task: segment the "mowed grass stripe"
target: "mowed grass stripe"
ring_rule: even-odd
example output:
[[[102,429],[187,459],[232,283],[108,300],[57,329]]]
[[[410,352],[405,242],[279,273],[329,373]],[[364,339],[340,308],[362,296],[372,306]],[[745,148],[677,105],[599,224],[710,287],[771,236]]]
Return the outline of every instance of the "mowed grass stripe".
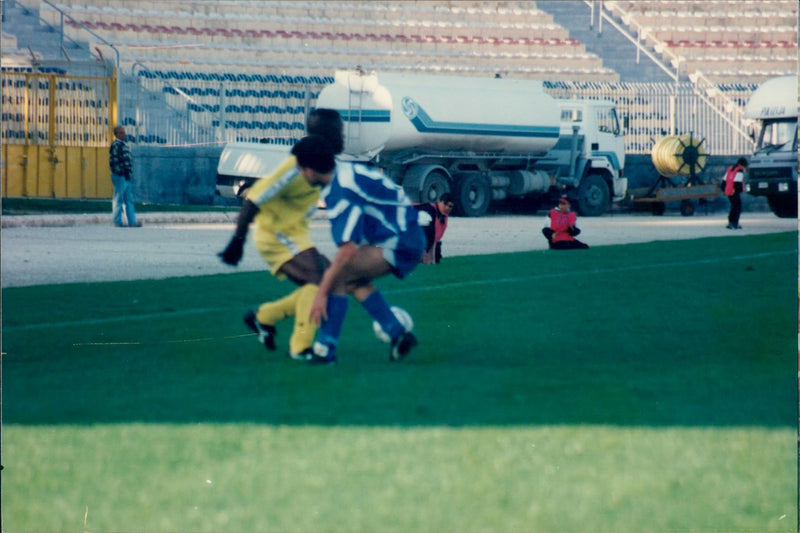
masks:
[[[425,286],[407,287],[384,290],[384,294],[408,294],[416,292],[444,290],[485,285],[528,282],[542,280],[604,274],[622,273],[638,270],[666,268],[682,268],[696,265],[722,263],[766,258],[784,255],[797,255],[797,248],[780,251],[683,261],[676,261],[639,265],[633,265],[585,270],[573,270],[508,278],[487,279],[435,284]],[[115,322],[135,320],[140,321],[149,321],[171,316],[176,317],[228,312],[232,307],[215,306],[195,309],[171,310],[167,312],[130,315],[122,317],[111,317],[36,324],[5,325],[6,331],[13,331],[111,324]]]
[[[797,521],[797,283],[796,232],[786,234],[606,247],[574,253],[541,252],[449,258],[434,268],[421,266],[406,280],[380,279],[390,301],[413,312],[421,344],[403,364],[388,363],[388,347],[374,339],[367,314],[351,303],[336,368],[310,368],[265,350],[242,330],[241,310],[285,293],[293,286],[259,273],[130,282],[34,287],[4,291],[3,320],[16,326],[109,318],[122,320],[68,328],[3,330],[3,522],[8,531],[794,531]],[[292,325],[280,324],[278,342],[284,348]],[[220,312],[178,315],[180,311],[219,308]],[[167,342],[203,338],[204,342]]]
[[[753,428],[623,428],[603,426],[387,427],[366,428],[232,424],[132,425],[4,428],[6,467],[4,471],[4,526],[7,531],[236,531],[425,532],[429,531],[498,532],[675,532],[790,532],[797,523],[793,431]]]

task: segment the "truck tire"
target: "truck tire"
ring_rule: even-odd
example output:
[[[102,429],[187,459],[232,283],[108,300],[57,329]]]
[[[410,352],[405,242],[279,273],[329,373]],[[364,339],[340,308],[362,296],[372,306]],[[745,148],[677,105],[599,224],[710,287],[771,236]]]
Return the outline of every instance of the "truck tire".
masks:
[[[440,171],[433,171],[425,176],[420,192],[420,201],[424,203],[431,203],[436,201],[443,194],[450,191],[450,185],[446,175]]]
[[[768,196],[767,199],[769,207],[774,214],[780,218],[796,218],[798,214],[798,210],[797,197],[794,195],[782,195],[780,196]]]
[[[469,217],[477,217],[481,216],[487,212],[491,199],[491,187],[489,181],[483,176],[479,174],[463,174],[455,177],[455,196],[454,194],[456,214]]]
[[[578,188],[577,209],[578,213],[582,216],[600,216],[606,212],[609,206],[610,192],[606,181],[600,176],[596,174],[590,174],[583,178]]]

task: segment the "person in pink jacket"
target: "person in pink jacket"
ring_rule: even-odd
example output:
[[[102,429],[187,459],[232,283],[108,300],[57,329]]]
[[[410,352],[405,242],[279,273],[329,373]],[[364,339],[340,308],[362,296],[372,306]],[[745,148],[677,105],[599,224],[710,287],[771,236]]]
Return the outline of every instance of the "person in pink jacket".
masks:
[[[559,200],[558,207],[551,209],[548,213],[548,218],[545,226],[542,230],[543,235],[547,238],[550,249],[589,249],[588,245],[574,238],[580,233],[580,229],[576,225],[577,215],[570,210],[570,202],[566,196],[562,196]]]

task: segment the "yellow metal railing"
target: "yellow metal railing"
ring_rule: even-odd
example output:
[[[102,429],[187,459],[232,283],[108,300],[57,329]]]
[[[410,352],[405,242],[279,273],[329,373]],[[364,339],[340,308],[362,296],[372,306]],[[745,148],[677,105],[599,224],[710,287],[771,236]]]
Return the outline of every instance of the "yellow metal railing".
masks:
[[[2,71],[2,126],[0,132],[2,143],[2,197],[111,198],[113,191],[108,164],[108,148],[113,139],[113,129],[117,121],[117,74],[116,69],[111,77],[78,76],[65,74]]]

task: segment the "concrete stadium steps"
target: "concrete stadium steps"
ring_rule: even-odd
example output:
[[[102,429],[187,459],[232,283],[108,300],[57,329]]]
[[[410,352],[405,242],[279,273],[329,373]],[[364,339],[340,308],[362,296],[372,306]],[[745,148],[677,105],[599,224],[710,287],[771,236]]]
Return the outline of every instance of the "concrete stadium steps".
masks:
[[[743,80],[747,80],[750,83],[757,85],[772,78],[787,75],[787,71],[782,69],[766,70],[762,69],[756,70],[747,70],[734,67],[727,70],[717,70],[712,67],[694,70],[689,76],[692,81],[696,81],[699,76],[703,76],[715,85],[727,85],[739,83]],[[742,106],[746,103],[746,97],[740,97],[735,99],[740,102]],[[796,74],[796,69],[790,73]]]
[[[188,75],[202,71],[223,73],[232,70],[240,72],[248,70],[269,69],[294,75],[323,76],[338,69],[351,68],[357,65],[378,71],[432,73],[489,76],[497,74],[557,81],[580,81],[613,82],[619,81],[618,74],[608,69],[600,71],[592,68],[557,66],[516,65],[512,57],[506,62],[490,59],[484,64],[451,61],[448,56],[437,56],[442,63],[420,61],[391,63],[392,56],[388,54],[386,62],[376,61],[374,54],[364,55],[359,62],[359,56],[349,56],[347,62],[308,55],[305,60],[296,55],[291,58],[273,58],[268,61],[269,65],[257,57],[248,62],[226,60],[232,52],[212,54],[202,60],[188,60],[180,61],[170,60],[162,56],[140,56],[139,60],[151,66],[159,64],[169,64],[169,68],[178,68]],[[123,69],[128,70],[133,69],[133,64],[123,62]]]
[[[661,91],[633,90],[629,99],[621,81],[647,81],[649,86],[666,79],[666,74],[645,59],[637,65],[635,47],[605,24],[602,36],[590,25],[590,7],[582,1],[514,1],[491,3],[472,1],[298,1],[294,2],[258,1],[259,13],[253,13],[253,2],[230,0],[212,2],[165,0],[61,0],[61,4],[99,36],[116,44],[121,52],[120,115],[136,142],[166,144],[218,142],[234,135],[251,140],[266,137],[285,140],[300,135],[291,126],[299,121],[291,100],[278,98],[282,111],[259,109],[262,98],[236,94],[199,94],[193,89],[269,86],[272,82],[257,78],[267,73],[322,80],[339,68],[361,67],[384,71],[491,76],[499,72],[508,77],[540,79],[553,84],[564,83],[564,98],[577,94],[619,98],[619,112],[634,119],[627,136],[634,150],[648,152],[651,144],[671,127]],[[665,58],[673,47],[683,47],[686,64],[718,85],[713,88],[741,106],[760,80],[782,73],[788,55],[796,58],[797,38],[778,41],[757,36],[742,41],[739,34],[714,41],[691,34],[688,39],[658,41]],[[747,27],[785,10],[794,0],[696,0],[707,16],[689,15],[684,3],[671,0],[645,1],[627,2],[605,1],[605,6],[632,5],[640,12],[659,9],[659,13],[676,13],[671,23],[680,29],[701,22],[711,28],[719,25],[720,9],[741,14],[734,27]],[[85,31],[67,23],[66,34],[88,46],[103,48]],[[60,24],[60,15],[37,0],[22,0],[31,10],[41,9],[50,24]],[[575,93],[576,84],[606,83],[599,93]],[[59,34],[50,28],[40,36],[51,40]],[[543,37],[555,27],[557,37]],[[282,84],[306,86],[294,80]],[[519,36],[520,25],[529,30]],[[154,73],[158,80],[147,78],[147,73]]]
[[[179,61],[213,61],[233,58],[240,64],[259,62],[281,67],[298,56],[303,67],[345,68],[357,65],[375,69],[414,70],[426,61],[448,63],[446,69],[464,73],[486,71],[494,64],[494,72],[523,77],[546,77],[550,72],[557,80],[572,76],[579,80],[614,81],[619,79],[612,70],[604,67],[600,58],[587,52],[582,43],[568,37],[569,32],[531,2],[516,2],[488,7],[480,2],[405,2],[401,4],[364,1],[336,2],[260,2],[255,13],[251,3],[230,0],[215,8],[203,2],[85,0],[56,4],[98,36],[115,44],[128,64],[170,57]],[[71,21],[64,29],[74,39],[86,38],[86,31]],[[54,24],[61,15],[54,9],[43,9],[43,17]],[[437,65],[421,65],[427,72],[440,70]]]
[[[200,57],[195,47],[175,44],[159,46],[140,41],[116,41],[115,47],[131,62],[135,60],[160,58],[164,61],[171,60],[179,61],[218,62],[232,58],[231,64],[271,65],[287,59],[312,66],[334,64],[342,68],[359,64],[366,68],[376,65],[414,66],[426,62],[446,62],[463,66],[488,67],[494,65],[497,71],[521,69],[528,66],[533,67],[572,70],[579,72],[595,72],[599,75],[613,74],[609,69],[603,69],[600,58],[588,54],[550,53],[521,51],[513,52],[490,48],[468,54],[449,50],[428,49],[408,50],[376,49],[363,44],[346,49],[321,45],[298,48],[275,46],[263,47],[216,44],[203,47]],[[94,45],[100,45],[100,41],[90,42]]]
[[[461,9],[457,3],[448,10],[415,9],[416,3],[406,2],[394,6],[390,12],[385,9],[349,9],[354,2],[329,2],[321,11],[301,10],[286,2],[270,10],[268,2],[260,2],[256,11],[250,3],[235,10],[236,4],[222,6],[216,11],[210,11],[207,4],[197,5],[194,11],[190,5],[165,2],[157,4],[160,9],[136,9],[138,2],[125,2],[125,7],[113,8],[99,8],[92,5],[65,2],[55,5],[79,20],[98,21],[124,26],[136,21],[167,27],[185,27],[236,30],[260,30],[264,28],[306,31],[329,31],[333,28],[342,33],[383,33],[445,35],[469,35],[507,37],[525,37],[533,35],[545,38],[565,38],[568,32],[562,27],[547,21],[547,15],[534,9],[518,10],[518,14],[506,19],[483,15],[483,11]],[[58,12],[53,9],[43,9],[43,17],[52,24]],[[368,2],[367,6],[388,6],[375,2]],[[390,17],[375,16],[381,13],[390,13]],[[447,16],[435,17],[437,13]]]
[[[640,33],[645,42],[683,75],[693,79],[706,73],[713,82],[730,83],[737,68],[741,77],[745,77],[750,81],[759,82],[774,76],[797,73],[797,19],[798,5],[795,0],[694,0],[689,10],[686,3],[672,0],[611,0],[603,4],[632,30]]]
[[[711,41],[703,39],[696,40],[681,39],[677,41],[667,40],[654,47],[659,53],[670,52],[683,58],[692,58],[700,56],[714,55],[721,57],[756,57],[766,59],[781,59],[794,57],[797,51],[797,43],[790,41],[747,41],[723,40]]]

